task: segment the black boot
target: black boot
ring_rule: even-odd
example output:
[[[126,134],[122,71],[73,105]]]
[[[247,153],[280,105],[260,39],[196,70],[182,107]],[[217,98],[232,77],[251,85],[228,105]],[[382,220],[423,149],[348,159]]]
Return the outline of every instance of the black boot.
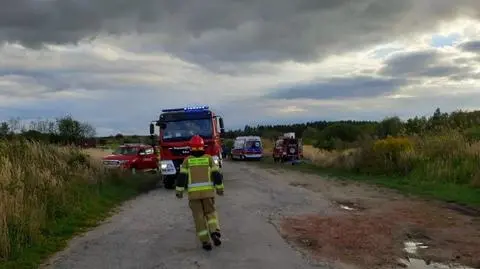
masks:
[[[220,239],[221,237],[220,231],[219,233],[218,231],[216,232],[211,233],[211,238],[215,246],[220,246],[222,242],[221,241]]]
[[[211,251],[212,250],[212,246],[210,242],[202,242],[202,248],[207,251]]]

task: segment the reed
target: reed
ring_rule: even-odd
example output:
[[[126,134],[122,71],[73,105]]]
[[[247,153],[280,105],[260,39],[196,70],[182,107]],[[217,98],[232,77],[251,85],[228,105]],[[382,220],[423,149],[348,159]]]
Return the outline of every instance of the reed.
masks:
[[[92,158],[84,152],[75,148],[58,146],[28,141],[19,139],[11,141],[0,141],[0,261],[5,262],[22,258],[24,251],[30,248],[44,244],[55,242],[54,237],[58,237],[58,227],[68,222],[67,230],[73,233],[82,227],[90,225],[111,209],[114,205],[153,185],[153,179],[148,179],[137,181],[129,180],[127,175],[116,172],[106,171],[97,158]]]

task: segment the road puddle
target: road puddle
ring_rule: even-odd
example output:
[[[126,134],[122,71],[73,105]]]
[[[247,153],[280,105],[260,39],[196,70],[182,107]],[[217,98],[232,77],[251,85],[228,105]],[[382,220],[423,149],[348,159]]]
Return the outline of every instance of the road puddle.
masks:
[[[340,209],[341,208],[345,210],[352,211],[356,209],[345,205],[340,205]]]
[[[451,264],[449,265],[440,263],[432,262],[427,262],[424,260],[416,258],[410,258],[406,259],[399,259],[399,263],[405,268],[410,269],[476,269],[471,267],[465,266],[458,264]],[[419,249],[425,249],[429,247],[420,242],[406,241],[404,244],[404,251],[411,255],[415,255]]]
[[[424,249],[429,247],[420,242],[408,241],[406,242],[404,242],[404,249],[407,253],[412,254],[416,254],[418,249]]]
[[[349,201],[334,201],[334,205],[335,204],[342,209],[348,211],[360,211],[365,209],[362,207],[361,206]]]

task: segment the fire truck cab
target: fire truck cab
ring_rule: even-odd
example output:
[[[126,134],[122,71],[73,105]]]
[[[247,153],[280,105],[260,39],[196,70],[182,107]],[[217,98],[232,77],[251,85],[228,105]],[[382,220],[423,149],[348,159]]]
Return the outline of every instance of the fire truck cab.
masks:
[[[224,132],[224,128],[223,119],[210,110],[208,106],[201,106],[199,107],[191,107],[171,109],[164,109],[155,123],[155,125],[160,127],[158,142],[160,152],[158,160],[160,171],[165,188],[170,189],[174,188],[176,178],[179,173],[180,167],[183,161],[190,153],[190,148],[188,144],[193,135],[199,135],[205,140],[205,152],[213,157],[214,161],[222,168],[222,155],[221,136]],[[150,136],[154,140],[155,127],[152,122],[150,125]]]

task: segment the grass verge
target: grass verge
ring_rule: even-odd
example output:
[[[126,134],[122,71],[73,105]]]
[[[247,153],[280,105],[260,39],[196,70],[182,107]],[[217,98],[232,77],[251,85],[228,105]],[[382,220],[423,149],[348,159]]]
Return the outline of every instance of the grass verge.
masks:
[[[471,207],[480,208],[480,189],[468,186],[436,181],[421,181],[415,180],[407,176],[394,176],[372,175],[361,174],[350,171],[332,168],[323,168],[311,163],[304,163],[296,165],[274,163],[272,157],[265,157],[262,161],[257,164],[270,168],[276,168],[280,167],[284,169],[288,169],[307,173],[320,175],[343,180],[350,180],[368,183],[397,190],[407,195],[413,195],[442,201]]]
[[[0,163],[0,269],[23,269],[36,268],[50,255],[64,248],[72,237],[96,225],[111,214],[113,208],[125,201],[141,193],[154,188],[157,180],[154,176],[140,175],[134,177],[119,173],[105,170],[101,165],[79,150],[23,141],[0,141],[0,155],[2,159]]]

